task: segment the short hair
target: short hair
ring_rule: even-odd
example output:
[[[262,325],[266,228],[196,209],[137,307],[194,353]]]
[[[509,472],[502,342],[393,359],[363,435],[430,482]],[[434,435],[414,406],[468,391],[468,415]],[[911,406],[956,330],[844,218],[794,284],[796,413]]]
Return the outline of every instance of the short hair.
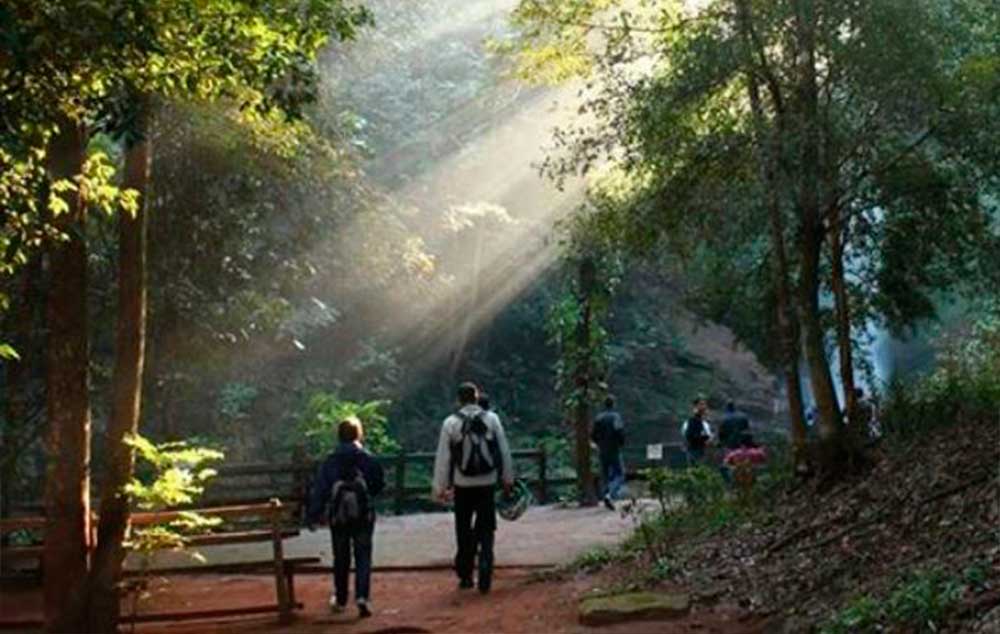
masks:
[[[699,394],[694,399],[693,398],[692,405],[696,405],[699,403],[704,401],[707,405],[707,398],[703,395]]]
[[[488,394],[484,392],[480,392],[478,396],[477,403],[481,408],[485,410],[489,410],[491,406],[490,398]]]
[[[604,400],[604,406],[609,409],[614,408],[615,404],[615,400],[612,395],[608,395]]]
[[[458,386],[457,393],[458,402],[464,405],[469,404],[476,404],[478,397],[478,388],[473,382],[463,382]]]
[[[733,401],[728,401],[725,407],[725,411],[730,412],[734,412],[735,410],[735,405]]]
[[[855,397],[860,398],[864,397],[864,392],[863,388],[859,387],[855,387],[854,389],[854,393]]]
[[[338,438],[340,442],[354,442],[363,439],[363,427],[361,422],[356,416],[350,416],[339,423],[337,430]]]

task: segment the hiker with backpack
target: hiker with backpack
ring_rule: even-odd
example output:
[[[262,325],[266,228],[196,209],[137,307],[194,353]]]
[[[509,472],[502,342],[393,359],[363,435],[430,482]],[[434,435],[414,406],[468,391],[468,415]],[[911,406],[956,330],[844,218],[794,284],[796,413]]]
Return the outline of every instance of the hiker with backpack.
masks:
[[[350,417],[338,424],[337,433],[339,444],[320,466],[312,488],[307,514],[307,527],[313,531],[326,510],[331,535],[334,569],[334,591],[329,598],[329,607],[333,613],[342,613],[347,606],[352,550],[355,562],[355,599],[361,618],[371,617],[370,584],[375,517],[374,498],[384,489],[384,475],[382,467],[374,457],[362,447],[363,428],[358,418]]]
[[[602,501],[609,510],[615,510],[614,501],[619,495],[625,483],[625,474],[622,451],[625,442],[624,423],[622,416],[615,409],[615,399],[610,395],[605,398],[604,405],[605,409],[594,419],[591,435],[591,439],[597,447],[600,464],[603,487]]]
[[[478,554],[478,588],[483,595],[490,591],[492,580],[494,535],[496,528],[495,490],[498,482],[502,483],[505,495],[509,496],[514,482],[513,463],[503,428],[497,415],[493,412],[485,410],[477,404],[478,388],[473,383],[462,383],[457,390],[459,410],[446,418],[442,424],[434,467],[432,490],[433,496],[442,503],[453,499],[454,505],[457,551],[454,562],[460,589],[474,588],[473,572]]]
[[[712,430],[707,417],[708,413],[708,406],[707,401],[704,397],[700,396],[693,400],[693,415],[682,425],[681,434],[686,446],[688,465],[700,464],[704,459],[706,449],[712,438]]]

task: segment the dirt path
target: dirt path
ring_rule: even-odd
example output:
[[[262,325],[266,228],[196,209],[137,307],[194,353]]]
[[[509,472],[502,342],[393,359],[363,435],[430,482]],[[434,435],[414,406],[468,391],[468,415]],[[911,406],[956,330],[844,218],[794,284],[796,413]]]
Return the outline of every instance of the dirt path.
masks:
[[[601,583],[600,578],[580,577],[562,581],[539,581],[531,571],[501,570],[497,574],[493,591],[484,597],[475,591],[457,590],[455,577],[449,572],[387,573],[374,576],[372,592],[375,615],[369,619],[359,619],[353,607],[343,615],[330,614],[327,607],[331,581],[325,576],[314,575],[297,582],[297,596],[306,605],[291,626],[276,625],[274,616],[211,622],[140,627],[136,631],[146,634],[267,634],[302,632],[349,634],[420,634],[424,632],[466,634],[503,634],[528,633],[582,634],[597,632],[615,634],[675,634],[697,632],[701,634],[755,634],[763,631],[759,625],[741,622],[736,609],[703,610],[677,622],[646,622],[594,629],[578,625],[576,604],[583,595]],[[265,577],[176,577],[169,587],[154,587],[149,609],[163,609],[231,607],[243,603],[250,605],[264,597],[273,596],[273,581]]]
[[[299,575],[296,579],[296,599],[305,605],[291,626],[278,626],[275,614],[237,619],[137,626],[136,631],[145,634],[234,634],[304,632],[351,634],[489,633],[579,633],[596,631],[577,624],[577,605],[582,596],[610,583],[607,579],[583,575],[568,579],[540,581],[538,572],[515,567],[497,570],[492,593],[484,597],[475,591],[460,591],[451,570],[375,573],[372,590],[375,617],[361,621],[352,607],[346,614],[332,615],[327,606],[332,584],[328,574]],[[603,508],[565,509],[549,506],[533,508],[516,523],[501,522],[497,538],[497,564],[563,564],[591,547],[618,543],[631,529],[631,520]],[[152,582],[149,595],[139,606],[139,613],[220,609],[274,603],[274,578],[266,575],[177,575]],[[380,519],[376,545],[376,564],[384,566],[449,564],[453,553],[452,515],[440,513]],[[618,634],[698,632],[702,634],[751,634],[761,629],[739,621],[737,609],[699,610],[680,622],[627,624],[598,630]],[[5,619],[40,617],[40,592],[4,593],[0,598],[0,609]],[[214,563],[270,557],[269,544],[203,549],[203,554]],[[324,530],[289,541],[285,552],[291,556],[319,555],[329,564],[329,540]],[[172,556],[161,561],[162,565],[184,563]]]
[[[530,508],[517,522],[500,522],[496,540],[496,561],[505,565],[563,564],[592,547],[619,543],[633,528],[632,520],[602,507],[568,508],[549,505]],[[453,517],[451,513],[430,513],[401,516],[379,517],[376,526],[374,561],[376,566],[412,566],[449,565],[454,554]],[[271,545],[267,543],[204,547],[199,551],[211,564],[268,559],[271,555]],[[326,566],[331,564],[331,545],[328,531],[323,529],[310,533],[304,531],[299,537],[285,541],[285,553],[287,557],[320,556]],[[193,565],[200,565],[184,554],[164,552],[157,555],[154,565],[159,567]]]

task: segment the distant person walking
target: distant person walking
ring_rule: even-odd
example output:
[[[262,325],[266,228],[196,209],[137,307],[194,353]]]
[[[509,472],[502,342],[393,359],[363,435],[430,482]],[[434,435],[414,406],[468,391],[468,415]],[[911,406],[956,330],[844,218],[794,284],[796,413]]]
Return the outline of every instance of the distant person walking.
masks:
[[[681,434],[685,443],[689,465],[700,464],[704,459],[706,449],[712,437],[712,430],[708,418],[708,403],[704,397],[700,396],[693,400],[693,414],[681,427]]]
[[[625,441],[624,424],[623,418],[615,409],[615,399],[609,395],[604,402],[604,409],[594,420],[591,437],[598,449],[603,485],[603,503],[610,510],[615,510],[614,501],[618,497],[625,482],[625,474],[622,450]]]
[[[374,498],[384,489],[384,472],[378,461],[362,447],[363,429],[358,418],[350,417],[341,422],[337,427],[338,447],[325,460],[320,467],[313,485],[307,513],[307,525],[311,531],[321,520],[326,509],[330,529],[334,563],[334,590],[329,599],[330,610],[336,613],[343,612],[347,603],[352,550],[355,562],[355,598],[361,618],[371,616],[370,584],[375,520]]]
[[[877,442],[882,436],[881,426],[878,420],[877,409],[873,401],[867,398],[863,388],[857,387],[854,390],[854,409],[848,417],[849,424],[854,428],[856,434],[863,438],[866,442],[871,444]]]
[[[746,414],[741,411],[737,410],[734,403],[731,401],[726,404],[722,421],[719,428],[718,436],[720,445],[727,450],[734,450],[740,448],[743,444],[744,436],[750,434],[750,423]]]
[[[462,383],[457,390],[459,410],[445,419],[442,425],[434,467],[432,494],[440,501],[454,500],[455,528],[457,551],[454,562],[460,589],[474,588],[473,574],[478,554],[478,589],[483,595],[490,591],[492,579],[496,522],[495,492],[497,483],[501,481],[505,494],[510,495],[514,481],[513,464],[504,430],[497,415],[482,408],[478,403],[478,389],[473,383]]]

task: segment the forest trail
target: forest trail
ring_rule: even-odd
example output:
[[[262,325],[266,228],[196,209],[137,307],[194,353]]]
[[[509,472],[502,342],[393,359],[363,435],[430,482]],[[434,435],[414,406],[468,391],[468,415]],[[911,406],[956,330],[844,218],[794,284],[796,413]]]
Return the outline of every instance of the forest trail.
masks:
[[[391,634],[452,633],[457,634],[676,634],[695,632],[702,634],[759,634],[768,630],[759,620],[741,618],[740,611],[734,607],[706,608],[675,621],[634,622],[596,628],[579,625],[577,610],[579,599],[603,583],[600,577],[582,575],[562,580],[543,580],[533,571],[505,569],[497,571],[492,592],[484,597],[474,590],[458,591],[455,577],[450,571],[412,572],[374,574],[372,590],[374,617],[360,620],[353,606],[342,615],[331,614],[326,607],[331,583],[327,575],[312,575],[296,580],[296,597],[305,604],[292,625],[280,626],[272,616],[223,621],[136,627],[140,634],[288,634],[294,633]],[[273,581],[263,576],[175,578],[169,588],[152,588],[157,608],[231,607],[239,602],[250,603],[273,592]]]
[[[581,553],[596,546],[612,545],[622,540],[634,526],[632,519],[602,507],[576,508],[547,505],[532,507],[516,522],[499,522],[496,543],[496,557],[499,564],[521,566],[556,565],[568,562]],[[450,566],[454,553],[453,515],[449,512],[396,516],[381,516],[377,519],[374,554],[374,566]],[[331,565],[331,544],[328,530],[324,527],[312,532],[304,531],[298,537],[286,540],[284,551],[287,557],[321,557],[324,565]],[[267,559],[271,556],[271,543],[258,543],[204,547],[198,551],[210,563],[216,564]],[[156,555],[153,567],[193,566],[202,565],[183,553],[161,552]]]
[[[353,606],[344,614],[332,615],[326,607],[332,584],[328,574],[299,575],[296,579],[296,598],[305,605],[293,625],[281,626],[270,616],[210,622],[147,625],[136,628],[143,634],[229,634],[313,632],[335,632],[339,634],[419,634],[426,632],[512,634],[595,632],[578,623],[578,601],[585,595],[615,582],[598,574],[547,579],[543,573],[517,566],[566,563],[592,547],[617,544],[628,535],[633,525],[631,519],[601,507],[582,508],[534,507],[516,522],[500,522],[497,537],[497,569],[492,592],[484,597],[474,590],[459,590],[452,570],[376,571],[372,580],[374,618],[360,620]],[[198,575],[154,580],[139,611],[214,609],[257,604],[274,596],[273,579],[266,575]],[[380,518],[375,550],[376,566],[449,566],[453,552],[452,516],[449,512]],[[724,608],[698,612],[678,621],[630,623],[600,628],[601,633],[622,634],[689,632],[693,628],[703,634],[749,634],[760,631],[760,624],[741,621],[738,608]],[[320,555],[329,564],[328,533],[323,529],[287,542],[289,556]],[[268,554],[246,547],[203,549],[210,562],[226,561]]]

